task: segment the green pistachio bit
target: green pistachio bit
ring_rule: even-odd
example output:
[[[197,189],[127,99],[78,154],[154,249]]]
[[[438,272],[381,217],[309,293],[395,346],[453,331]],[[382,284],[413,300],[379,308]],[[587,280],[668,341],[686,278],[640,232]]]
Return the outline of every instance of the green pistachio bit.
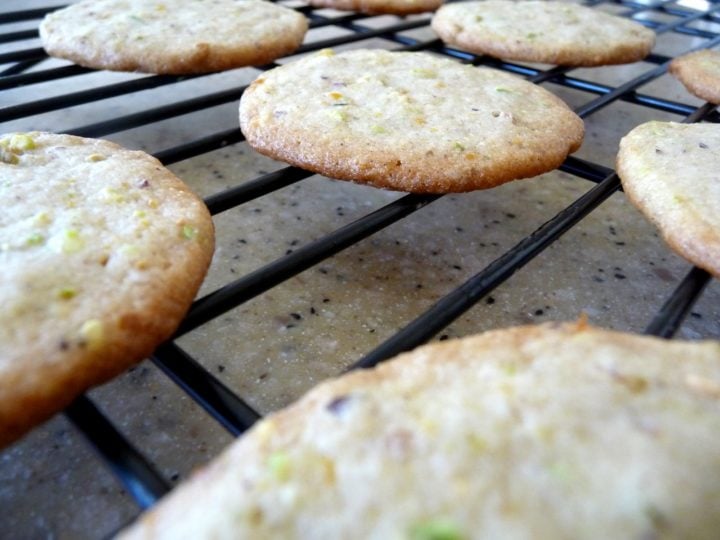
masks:
[[[419,69],[414,69],[413,68],[412,73],[419,77],[424,78],[435,78],[437,77],[437,73],[435,71],[427,69],[417,68]]]
[[[140,255],[140,249],[136,245],[132,244],[122,244],[118,249],[119,253],[124,256],[128,258],[132,258],[136,257]]]
[[[79,333],[80,337],[88,348],[91,350],[97,350],[102,345],[104,337],[104,330],[102,322],[96,319],[89,319],[81,327]]]
[[[57,294],[58,298],[64,300],[68,300],[74,298],[77,294],[77,290],[72,287],[64,287],[59,290]]]
[[[460,531],[457,525],[448,519],[440,518],[419,523],[412,527],[410,531],[410,536],[411,540],[462,540],[466,537]]]
[[[33,221],[35,225],[47,225],[51,223],[52,219],[50,215],[45,211],[41,211],[34,216]]]
[[[540,34],[539,33],[531,32],[525,35],[529,39],[533,39],[537,38]]]
[[[555,478],[561,481],[567,482],[572,480],[573,474],[571,468],[566,464],[559,462],[555,462],[550,465],[548,470],[551,475]]]
[[[454,142],[453,145],[453,149],[454,149],[461,152],[465,150],[465,146],[463,145],[459,142]]]
[[[121,190],[116,188],[108,187],[103,190],[105,202],[116,204],[123,203],[127,201],[125,194],[121,192]]]
[[[19,163],[19,159],[17,155],[5,147],[0,147],[0,161],[9,164],[14,165]]]
[[[185,223],[182,228],[182,235],[185,239],[190,240],[194,240],[197,236],[199,232],[197,228]]]
[[[291,465],[289,456],[284,451],[275,451],[268,458],[268,467],[272,474],[277,480],[284,481],[288,480],[290,475]]]
[[[26,240],[26,244],[29,246],[35,246],[43,244],[45,239],[43,235],[39,233],[35,232],[30,235]]]
[[[330,116],[336,120],[340,122],[347,122],[349,118],[349,116],[346,111],[340,110],[334,110],[330,111]]]
[[[136,22],[143,23],[147,22],[146,21],[140,17],[136,15],[129,15],[129,18]]]
[[[374,134],[382,134],[387,133],[387,131],[383,126],[379,125],[373,125],[371,128],[371,132]]]
[[[36,145],[33,139],[29,136],[25,134],[15,134],[10,137],[8,147],[10,151],[23,153],[23,151],[35,149]]]
[[[477,22],[481,22],[483,21],[483,17],[479,15],[476,15],[475,17],[475,21]]]
[[[497,87],[495,90],[500,93],[512,93],[511,90],[508,89],[503,87]]]
[[[80,251],[84,246],[84,242],[80,236],[79,232],[74,229],[69,229],[64,232],[61,244],[61,248],[62,252],[67,253],[74,253]]]

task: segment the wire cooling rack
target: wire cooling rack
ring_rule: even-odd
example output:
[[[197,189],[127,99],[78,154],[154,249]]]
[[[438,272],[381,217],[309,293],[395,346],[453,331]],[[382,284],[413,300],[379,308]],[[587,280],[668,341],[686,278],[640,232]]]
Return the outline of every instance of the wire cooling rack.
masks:
[[[245,85],[217,89],[212,75],[183,77],[173,76],[134,75],[86,88],[83,82],[94,70],[48,59],[36,42],[39,19],[59,6],[5,12],[0,15],[0,89],[22,95],[0,108],[0,120],[14,129],[32,129],[46,117],[60,118],[63,132],[89,137],[111,137],[118,132],[143,129],[166,120],[240,100]],[[160,346],[152,356],[152,362],[234,436],[240,434],[262,416],[202,362],[178,345],[177,339],[276,287],[436,201],[441,195],[404,195],[304,245],[294,246],[284,255],[197,298],[173,339]],[[311,32],[298,55],[329,47],[361,46],[380,40],[385,48],[408,51],[428,51],[478,66],[485,65],[513,73],[551,89],[565,89],[583,95],[583,103],[574,110],[586,120],[620,102],[673,115],[678,122],[719,121],[714,106],[689,104],[691,98],[676,100],[643,91],[645,86],[664,75],[672,55],[652,54],[629,76],[624,74],[612,84],[597,82],[574,69],[506,62],[446,47],[428,31],[430,15],[407,17],[377,17],[315,9],[298,2],[290,5],[305,14],[311,21]],[[453,283],[452,289],[345,368],[367,368],[433,338],[479,302],[494,303],[491,293],[535,258],[620,189],[618,177],[608,165],[579,157],[569,157],[559,169],[574,178],[594,182],[594,186],[474,274]],[[171,489],[172,484],[88,397],[80,397],[64,412],[122,484],[141,510],[146,508]],[[672,36],[678,52],[719,45],[717,6],[704,2],[595,2],[588,5],[640,21],[661,36]],[[108,103],[117,98],[130,98],[146,90],[176,85],[195,79],[207,82],[195,97],[148,106],[142,110],[79,126],[62,121],[62,115],[79,109],[70,122],[82,117],[83,106]],[[313,174],[294,167],[281,167],[205,197],[212,215],[255,202],[274,192],[305,181]],[[674,335],[711,279],[705,271],[691,267],[647,324],[646,333],[670,338]],[[167,166],[244,142],[239,127],[182,139],[181,143],[154,154]],[[35,98],[34,87],[58,82],[71,84],[55,96]],[[321,29],[332,29],[333,37],[322,37]]]

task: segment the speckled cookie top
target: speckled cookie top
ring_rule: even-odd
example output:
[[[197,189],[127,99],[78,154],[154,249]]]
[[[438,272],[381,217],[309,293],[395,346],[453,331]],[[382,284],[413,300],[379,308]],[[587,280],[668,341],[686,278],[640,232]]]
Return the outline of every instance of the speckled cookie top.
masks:
[[[300,45],[307,29],[307,18],[293,10],[260,0],[85,0],[46,16],[39,28],[43,44],[49,55],[68,59],[84,66],[102,69],[174,74],[211,72],[243,66],[264,64],[293,51]]]
[[[479,54],[487,54],[501,58],[575,66],[592,66],[633,62],[646,57],[654,44],[655,36],[654,32],[635,22],[603,12],[597,9],[565,2],[535,1],[486,0],[453,3],[444,6],[433,16],[432,29],[446,42]]]
[[[423,347],[373,370],[354,373],[317,387],[293,406],[262,421],[209,466],[142,518],[123,538],[345,538],[350,539],[593,538],[715,538],[720,522],[715,503],[720,497],[720,439],[720,343],[675,342],[594,329],[580,324],[514,328]]]
[[[716,104],[720,104],[720,51],[714,50],[701,50],[673,59],[668,70],[683,83],[687,90],[696,96]]]
[[[650,122],[637,127],[622,139],[617,161],[619,174],[622,180],[624,190],[632,202],[653,222],[658,226],[665,239],[677,253],[720,278],[720,181],[717,172],[720,168],[720,126],[713,124],[684,124],[660,122]]]
[[[582,121],[558,98],[546,90],[514,76],[485,68],[477,68],[422,53],[395,53],[379,50],[359,50],[340,54],[324,51],[261,75],[244,93],[240,107],[240,119],[243,132],[251,145],[263,154],[336,178],[366,182],[379,187],[412,192],[453,192],[487,188],[515,179],[534,176],[555,168],[581,144],[584,130]]]
[[[0,267],[4,273],[0,286],[0,446],[62,406],[89,385],[99,383],[141,359],[173,331],[201,283],[213,252],[213,226],[205,205],[155,159],[145,153],[126,150],[110,142],[37,132],[7,135],[0,138],[0,195],[4,209],[0,218]]]

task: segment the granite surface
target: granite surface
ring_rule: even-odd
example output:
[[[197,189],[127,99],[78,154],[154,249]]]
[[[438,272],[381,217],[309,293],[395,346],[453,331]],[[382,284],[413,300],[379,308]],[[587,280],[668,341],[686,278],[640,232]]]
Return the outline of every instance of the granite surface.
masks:
[[[179,339],[179,345],[263,414],[284,406],[322,379],[336,375],[593,187],[592,183],[558,171],[483,192],[446,196]],[[445,339],[500,327],[554,320],[573,320],[585,312],[593,324],[640,333],[691,266],[667,249],[652,226],[620,194],[616,194],[435,338]],[[136,505],[62,414],[0,453],[0,538],[103,538],[139,513]],[[201,296],[393,201],[403,195],[315,176],[215,216],[218,248]],[[90,397],[174,484],[218,453],[233,438],[147,360],[112,382],[90,392]],[[172,85],[6,122],[3,131],[37,129],[63,131],[248,83],[259,71],[244,68]],[[204,197],[284,166],[258,155],[242,142],[172,165],[171,169]],[[198,137],[237,127],[237,102],[233,102],[106,136],[126,146],[155,153]],[[625,102],[616,102],[586,120],[586,139],[577,156],[612,168],[619,139],[634,126],[652,119],[677,120],[681,117]],[[0,107],[141,77],[137,74],[96,73],[0,92]],[[720,283],[713,280],[678,333],[681,338],[696,339],[720,336]],[[574,70],[572,76],[611,85],[628,81],[652,66],[642,62],[627,66]],[[641,88],[641,92],[690,104],[700,104],[667,74]],[[673,56],[702,41],[674,34],[660,36],[654,52]],[[544,84],[576,108],[595,98],[592,94]],[[310,31],[307,42],[349,33],[333,27]],[[2,7],[10,11],[45,5],[42,1],[4,1]],[[0,52],[38,46],[37,39],[0,45]],[[2,25],[2,33],[36,26],[38,20]],[[390,42],[374,38],[352,46],[391,47]],[[413,38],[432,39],[426,28],[405,33]],[[41,70],[66,63],[48,59],[30,70]],[[380,26],[396,19],[377,16],[366,23]],[[718,26],[696,23],[717,31]],[[651,19],[666,22],[655,13]]]

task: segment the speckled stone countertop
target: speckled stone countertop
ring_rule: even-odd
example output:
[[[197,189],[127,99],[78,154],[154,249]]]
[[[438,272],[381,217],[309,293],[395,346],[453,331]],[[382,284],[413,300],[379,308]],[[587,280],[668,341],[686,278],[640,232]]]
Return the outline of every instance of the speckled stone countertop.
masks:
[[[319,381],[336,374],[397,331],[454,288],[479,271],[592,187],[592,183],[558,172],[483,192],[446,196],[179,339],[178,344],[263,414],[286,405]],[[654,228],[619,193],[615,194],[526,266],[441,333],[439,340],[494,328],[553,320],[573,320],[585,312],[593,324],[640,333],[691,266],[665,247]],[[137,507],[82,438],[61,414],[0,453],[0,538],[102,538],[138,514]],[[402,196],[395,193],[315,176],[215,216],[218,251],[201,294],[207,293]],[[220,452],[232,438],[147,360],[116,380],[90,392],[90,397],[173,484]],[[37,129],[66,130],[214,91],[246,85],[258,71],[246,68],[110,99],[5,123],[3,131]],[[203,197],[284,166],[255,153],[242,142],[172,165],[171,169]],[[237,127],[237,103],[230,103],[106,137],[127,146],[157,152],[201,136]],[[620,138],[637,124],[654,119],[680,121],[680,117],[625,102],[616,102],[586,120],[586,142],[576,155],[612,168]],[[0,107],[139,77],[135,74],[94,73],[0,93]],[[714,279],[681,328],[679,338],[720,337],[720,284]],[[615,86],[649,69],[650,64],[640,63],[627,66],[574,70],[574,76]],[[700,104],[666,74],[641,88],[642,92],[689,104]],[[673,56],[701,42],[674,34],[660,36],[654,52]],[[575,108],[594,99],[594,95],[544,84]],[[2,7],[10,11],[46,5],[43,1],[5,1]],[[331,27],[310,31],[307,42],[348,32]],[[37,40],[0,45],[0,51],[39,46]],[[35,27],[37,21],[4,25],[3,32]],[[377,38],[353,46],[391,47],[389,42]],[[38,70],[65,63],[50,59],[31,69]],[[431,31],[423,28],[405,34],[428,39]],[[367,19],[367,25],[384,25],[391,17]],[[717,31],[717,25],[696,22]]]

